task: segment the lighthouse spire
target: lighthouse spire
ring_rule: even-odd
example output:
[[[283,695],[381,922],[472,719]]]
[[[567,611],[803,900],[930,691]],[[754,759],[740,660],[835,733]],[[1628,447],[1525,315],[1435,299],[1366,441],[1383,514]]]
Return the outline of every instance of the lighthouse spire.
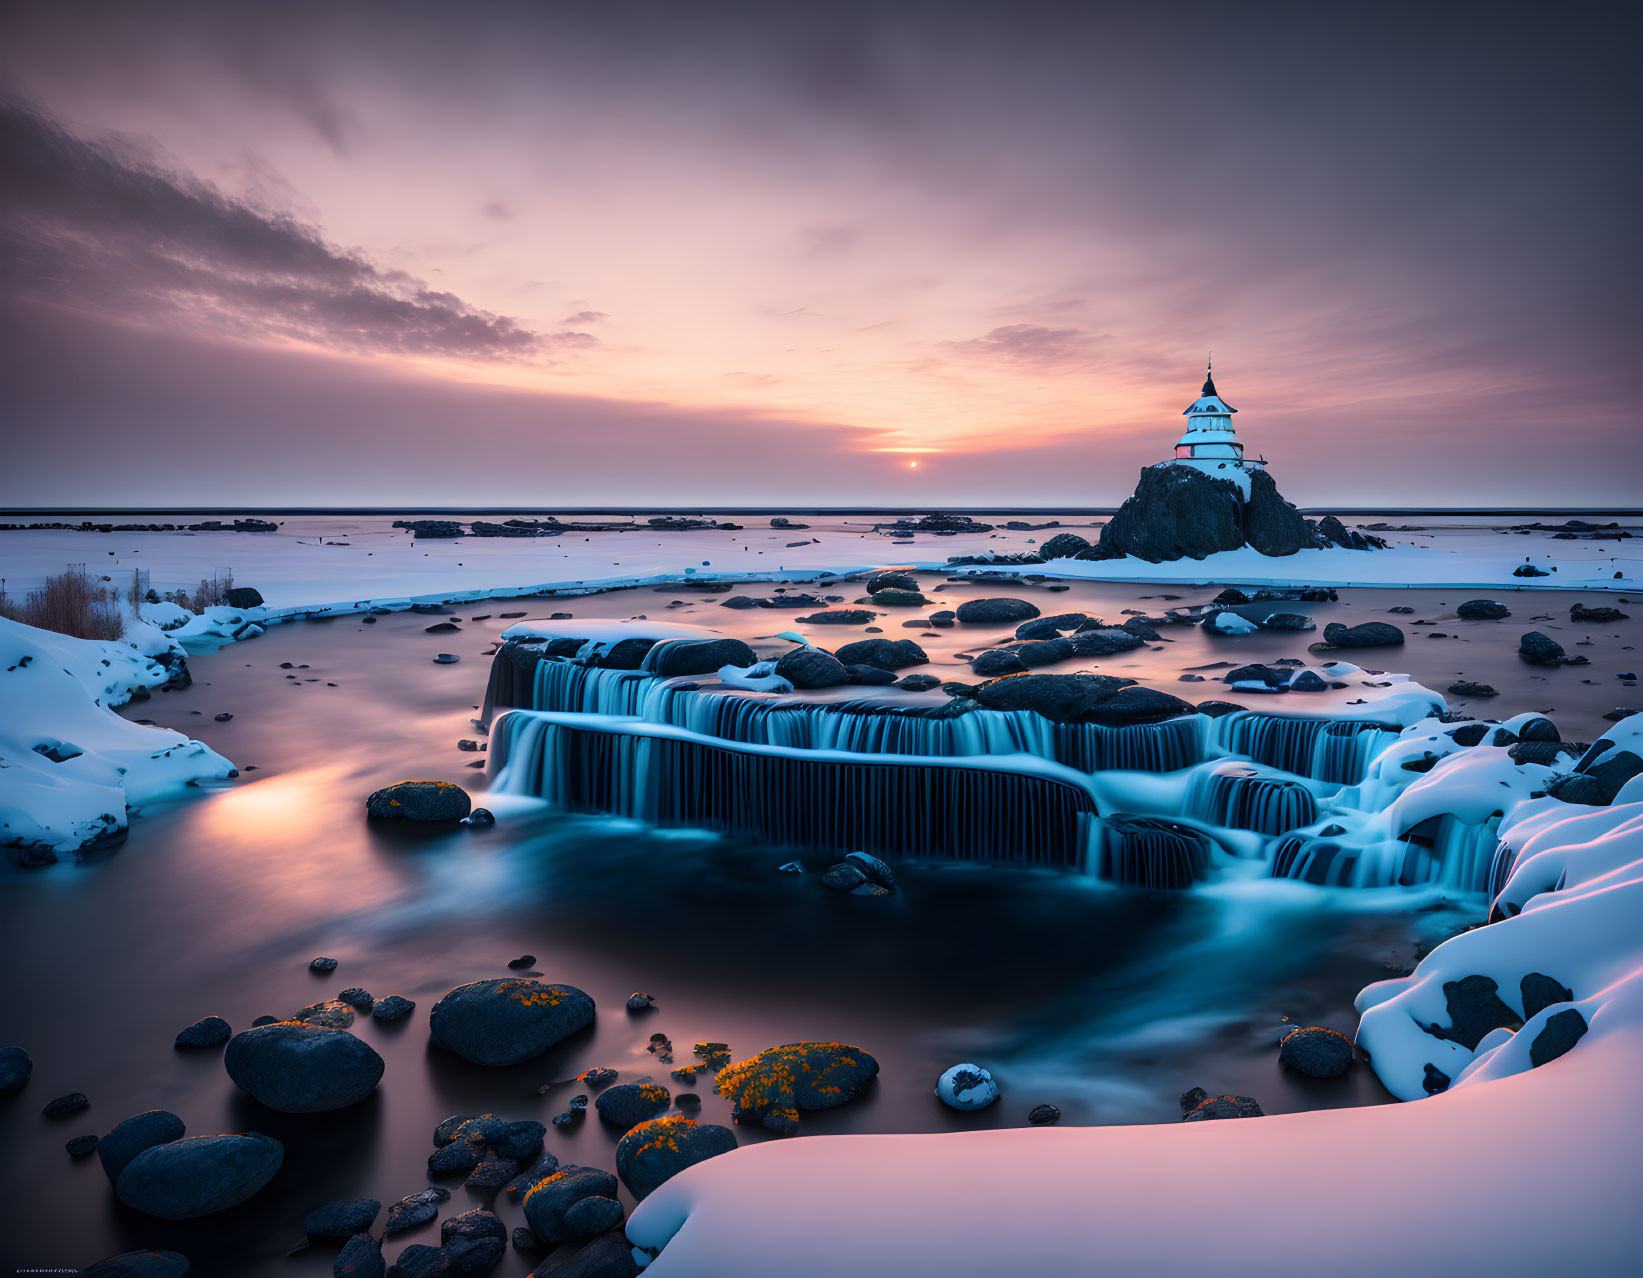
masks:
[[[1206,363],[1206,378],[1201,391],[1201,396],[1209,396],[1217,394],[1213,381],[1212,368],[1212,350]]]

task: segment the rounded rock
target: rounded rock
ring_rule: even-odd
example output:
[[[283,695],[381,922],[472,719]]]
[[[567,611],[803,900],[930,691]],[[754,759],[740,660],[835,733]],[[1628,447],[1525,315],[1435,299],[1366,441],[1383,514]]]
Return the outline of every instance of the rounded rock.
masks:
[[[730,1128],[670,1115],[641,1122],[623,1136],[617,1146],[616,1169],[622,1181],[640,1201],[667,1180],[690,1166],[735,1149],[737,1142]]]
[[[186,1138],[145,1150],[128,1164],[115,1184],[118,1198],[133,1209],[168,1220],[190,1219],[229,1208],[247,1200],[272,1178],[283,1162],[283,1147],[277,1140],[255,1133]]]
[[[962,1063],[951,1067],[940,1076],[936,1089],[937,1096],[951,1108],[962,1111],[972,1111],[982,1109],[996,1101],[999,1095],[999,1088],[991,1073],[983,1067],[969,1063]]]
[[[379,819],[403,819],[424,822],[457,821],[469,816],[472,807],[469,795],[454,783],[432,780],[406,780],[373,792],[366,801],[367,817]]]
[[[1034,1107],[1028,1114],[1028,1122],[1035,1126],[1056,1124],[1062,1116],[1062,1111],[1055,1105],[1046,1103]]]
[[[231,1027],[225,1019],[217,1016],[207,1016],[177,1034],[174,1045],[178,1048],[202,1049],[217,1046],[227,1042],[232,1033]]]
[[[538,1239],[550,1244],[560,1244],[594,1236],[580,1231],[591,1222],[581,1215],[572,1221],[569,1214],[580,1202],[590,1199],[615,1200],[619,1188],[616,1176],[604,1170],[573,1165],[562,1167],[531,1187],[524,1196],[523,1209],[528,1226]]]
[[[429,1015],[430,1032],[434,1041],[474,1064],[508,1067],[533,1058],[594,1021],[594,1001],[579,989],[521,978],[483,980],[455,988],[437,1002]]]
[[[622,1084],[607,1089],[600,1094],[595,1104],[601,1120],[625,1131],[657,1115],[669,1105],[671,1098],[670,1090],[659,1084]]]
[[[368,1198],[333,1202],[311,1210],[304,1220],[304,1231],[310,1238],[329,1239],[344,1239],[369,1231],[383,1205],[377,1200]]]
[[[180,1140],[185,1134],[185,1124],[176,1114],[160,1109],[140,1113],[123,1120],[102,1136],[98,1144],[97,1152],[105,1173],[111,1184],[116,1183],[127,1165],[146,1149]]]
[[[340,1109],[365,1099],[376,1087],[384,1071],[384,1060],[367,1044],[348,1031],[292,1022],[282,1022],[242,1032],[231,1040],[224,1054],[224,1066],[236,1085],[269,1108],[288,1113],[312,1113]]]
[[[1040,615],[1040,610],[1029,602],[1017,598],[998,597],[965,600],[956,610],[957,621],[965,623],[987,623],[998,624],[1020,622]]]
[[[29,1053],[20,1046],[0,1048],[0,1094],[7,1094],[21,1089],[28,1081],[32,1074],[33,1062]]]
[[[396,1022],[408,1016],[415,1007],[415,1002],[396,995],[391,995],[377,1001],[372,1007],[371,1015],[374,1020],[386,1023]]]
[[[1351,1041],[1338,1032],[1322,1027],[1296,1029],[1282,1040],[1279,1052],[1280,1064],[1313,1078],[1328,1079],[1344,1075],[1353,1064],[1353,1047]]]

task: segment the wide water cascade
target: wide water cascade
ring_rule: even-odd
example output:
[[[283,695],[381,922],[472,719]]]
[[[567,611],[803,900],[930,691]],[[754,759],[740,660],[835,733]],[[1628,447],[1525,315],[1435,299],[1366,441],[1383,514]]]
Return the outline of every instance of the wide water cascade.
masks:
[[[1128,725],[1057,722],[1028,710],[991,710],[957,697],[864,688],[813,694],[756,692],[728,687],[711,675],[661,676],[653,654],[608,651],[570,639],[504,643],[495,657],[483,714],[494,721],[489,762],[496,791],[545,799],[570,810],[613,814],[658,825],[709,827],[798,849],[872,852],[884,856],[1003,861],[1074,868],[1132,887],[1183,888],[1209,874],[1217,858],[1264,862],[1271,877],[1350,887],[1438,885],[1472,893],[1486,889],[1497,843],[1491,823],[1475,827],[1449,815],[1408,832],[1374,832],[1348,789],[1363,781],[1379,753],[1399,739],[1400,727],[1368,718],[1301,717],[1247,711]]]

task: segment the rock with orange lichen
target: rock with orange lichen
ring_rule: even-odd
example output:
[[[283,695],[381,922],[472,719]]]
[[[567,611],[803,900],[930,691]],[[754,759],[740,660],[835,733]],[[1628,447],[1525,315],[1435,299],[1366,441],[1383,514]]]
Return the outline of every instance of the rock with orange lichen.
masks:
[[[616,1218],[620,1219],[621,1209],[617,1201],[618,1181],[614,1175],[600,1169],[566,1165],[529,1188],[525,1196],[523,1210],[529,1227],[539,1240],[552,1244],[561,1244],[593,1237],[610,1227],[593,1228],[599,1217],[609,1214],[609,1208],[597,1202],[593,1208],[578,1208],[584,1201],[605,1200],[616,1207]]]
[[[294,1022],[280,1022],[244,1031],[230,1041],[222,1059],[229,1076],[243,1090],[269,1108],[288,1113],[311,1113],[339,1109],[359,1102],[375,1089],[384,1071],[384,1060],[367,1044],[348,1031]]]
[[[1310,1077],[1324,1079],[1339,1077],[1347,1072],[1354,1061],[1352,1041],[1336,1031],[1321,1026],[1296,1029],[1282,1040],[1279,1055],[1280,1063]]]
[[[622,1084],[608,1089],[599,1095],[595,1105],[602,1120],[624,1131],[657,1115],[670,1104],[671,1094],[667,1088],[659,1084]]]
[[[462,788],[450,782],[429,780],[405,780],[372,793],[367,800],[367,817],[381,819],[400,819],[431,822],[460,820],[470,816],[471,798]]]
[[[641,1200],[667,1180],[690,1166],[734,1149],[737,1143],[734,1133],[728,1128],[676,1116],[667,1116],[640,1123],[623,1136],[617,1147],[616,1166],[620,1178],[637,1199]]]
[[[806,1042],[769,1049],[750,1059],[727,1066],[714,1081],[714,1092],[733,1101],[733,1120],[738,1123],[757,1121],[772,1131],[789,1135],[798,1129],[798,1111],[831,1108],[863,1095],[880,1069],[877,1060],[858,1047],[837,1043]]]
[[[504,978],[476,982],[455,988],[434,1005],[429,1020],[432,1040],[477,1065],[508,1066],[532,1059],[594,1021],[595,1002],[580,989],[521,978]]]

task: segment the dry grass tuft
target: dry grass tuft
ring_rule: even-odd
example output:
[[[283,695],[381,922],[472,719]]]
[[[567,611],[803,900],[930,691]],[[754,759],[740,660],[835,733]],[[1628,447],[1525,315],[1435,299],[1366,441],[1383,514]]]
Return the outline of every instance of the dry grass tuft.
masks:
[[[82,564],[47,579],[40,589],[29,592],[20,603],[12,601],[0,579],[0,616],[32,626],[84,639],[119,640],[123,634],[124,622],[119,605],[121,591],[107,579],[95,579]]]

